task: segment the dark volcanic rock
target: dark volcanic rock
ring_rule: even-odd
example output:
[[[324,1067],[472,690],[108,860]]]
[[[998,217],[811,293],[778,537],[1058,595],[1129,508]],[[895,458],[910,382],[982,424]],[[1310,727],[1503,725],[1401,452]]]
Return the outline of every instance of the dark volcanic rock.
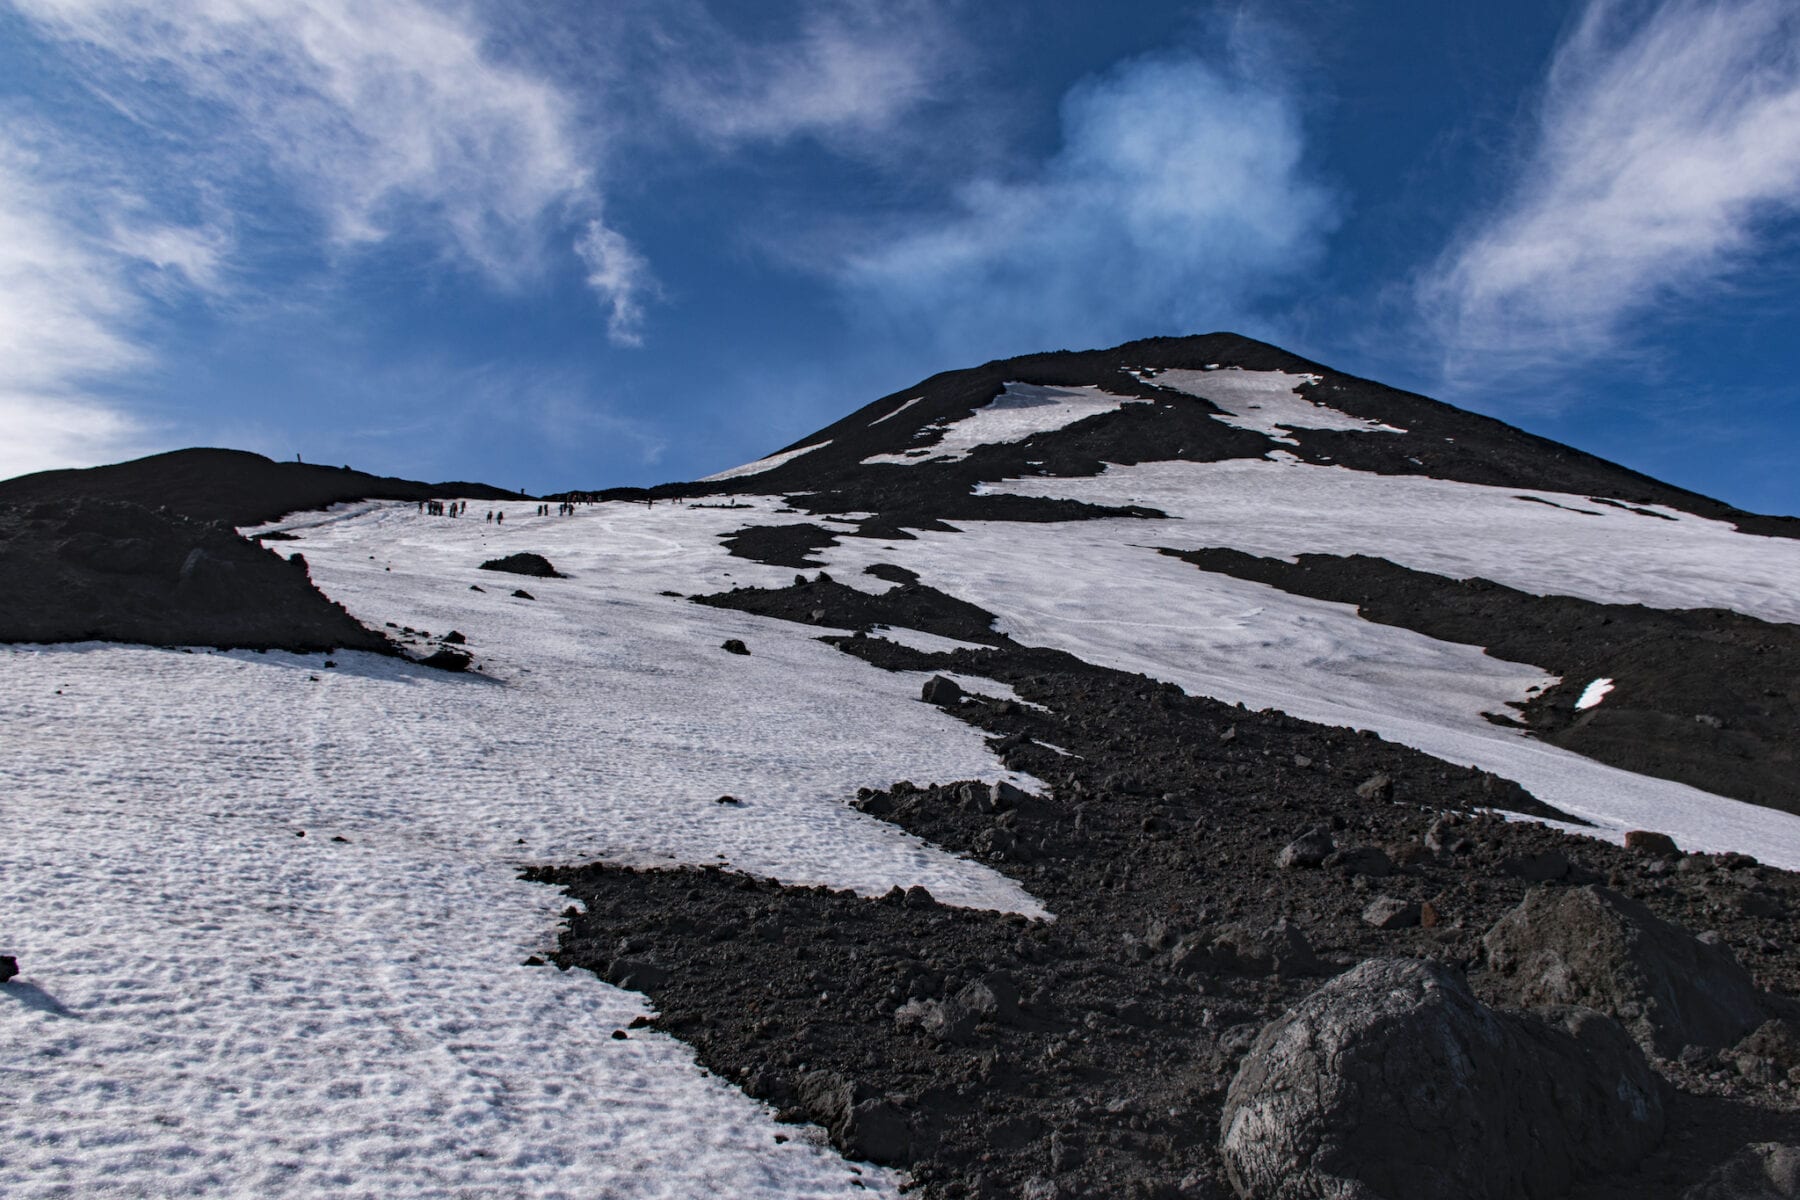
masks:
[[[19,974],[16,957],[9,955],[0,955],[0,984],[6,983]]]
[[[733,638],[723,642],[721,648],[730,653],[741,655],[749,655],[750,651],[742,640]]]
[[[543,578],[559,578],[563,577],[544,556],[531,552],[519,552],[499,558],[488,560],[480,564],[480,569]]]
[[[308,651],[342,648],[392,653],[388,640],[362,626],[313,587],[301,556],[286,559],[223,526],[125,502],[86,500],[71,505],[37,504],[28,509],[0,505],[0,641],[29,642],[106,641]]]
[[[1318,829],[1304,834],[1283,848],[1277,858],[1277,865],[1283,868],[1309,868],[1321,866],[1335,850],[1335,844],[1328,830]]]
[[[1668,835],[1658,832],[1639,830],[1630,830],[1624,836],[1624,845],[1629,849],[1643,853],[1667,857],[1674,857],[1680,854],[1679,846]]]
[[[1800,1145],[1765,1142],[1747,1146],[1703,1181],[1683,1194],[1682,1200],[1800,1200]]]
[[[835,545],[839,534],[816,524],[798,523],[789,525],[765,526],[748,526],[732,534],[723,535],[723,543],[732,555],[773,565],[791,567],[819,567],[825,565],[811,556],[815,551]]]
[[[465,672],[470,665],[471,657],[468,653],[448,648],[440,648],[419,661],[422,665],[452,672]]]
[[[1687,1045],[1718,1049],[1735,1043],[1764,1020],[1763,1005],[1750,976],[1726,947],[1702,941],[1658,918],[1641,904],[1602,887],[1532,889],[1520,906],[1493,927],[1482,940],[1498,992],[1523,1005],[1582,1004],[1618,1018],[1645,1049],[1668,1059],[1678,1056]]]
[[[927,655],[875,636],[833,636],[824,641],[884,669],[992,680],[1018,699],[992,699],[975,686],[945,715],[982,731],[1005,763],[1043,781],[1032,793],[975,780],[861,790],[851,803],[863,813],[1010,875],[1057,917],[1050,922],[944,906],[917,885],[872,898],[709,870],[637,872],[598,865],[533,871],[579,898],[555,960],[605,973],[619,957],[652,962],[668,974],[651,992],[658,1027],[692,1045],[700,1063],[797,1121],[814,1119],[800,1097],[801,1080],[817,1070],[851,1082],[860,1103],[888,1103],[905,1118],[907,1168],[928,1200],[975,1196],[1221,1197],[1229,1195],[1216,1135],[1228,1085],[1259,1030],[1305,999],[1322,975],[1373,957],[1400,955],[1471,967],[1482,962],[1481,934],[1518,905],[1531,886],[1507,865],[1562,854],[1572,880],[1603,879],[1672,922],[1718,931],[1772,989],[1800,991],[1800,878],[1736,856],[1689,855],[1671,861],[1480,810],[1536,803],[1517,785],[1365,735],[1187,695],[1160,682],[998,639],[981,648]],[[1784,1137],[1800,1106],[1755,1054],[1755,1074],[1741,1074],[1726,1057],[1657,1064],[1681,1088],[1669,1100],[1682,1133],[1643,1158],[1577,1184],[1569,1200],[1630,1200],[1677,1195],[1748,1141]],[[1378,884],[1346,870],[1281,868],[1277,858],[1299,832],[1325,830],[1336,848],[1382,850],[1393,868]],[[747,606],[807,623],[823,580],[749,594]],[[988,628],[979,609],[957,616],[914,593],[909,624],[951,637],[960,625]],[[1381,931],[1360,917],[1377,890],[1419,908],[1419,924]],[[1017,1017],[996,997],[992,1018],[975,984],[998,973],[1017,986]],[[1381,773],[1394,783],[1390,801],[1358,799],[1355,785]],[[904,587],[917,579],[880,564],[870,573]],[[745,591],[706,598],[729,608]],[[833,1142],[854,1154],[843,1125]]]
[[[87,469],[47,471],[0,481],[0,505],[45,505],[65,511],[84,501],[120,501],[155,509],[161,507],[198,520],[245,526],[271,521],[291,512],[326,508],[335,503],[360,499],[420,500],[451,495],[476,499],[520,498],[518,494],[475,483],[460,482],[431,484],[312,464],[276,462],[259,455],[235,450],[194,448],[155,455],[133,461]]]
[[[1568,1010],[1549,1020],[1496,1012],[1481,1004],[1458,976],[1435,963],[1375,958],[1324,986],[1260,1033],[1232,1082],[1221,1116],[1221,1151],[1239,1194],[1259,1200],[1336,1196],[1388,1200],[1513,1200],[1561,1194],[1580,1175],[1601,1174],[1633,1162],[1662,1135],[1663,1112],[1657,1084],[1640,1052],[1611,1020],[1585,1010]]]
[[[940,676],[933,676],[922,686],[921,697],[925,702],[943,707],[954,707],[962,702],[964,695],[963,689],[953,680]]]

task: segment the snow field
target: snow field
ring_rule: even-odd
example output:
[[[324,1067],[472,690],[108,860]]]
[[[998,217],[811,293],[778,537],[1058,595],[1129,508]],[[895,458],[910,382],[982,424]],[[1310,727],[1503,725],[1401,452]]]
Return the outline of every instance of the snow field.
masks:
[[[1092,386],[1054,387],[1008,382],[1003,393],[962,419],[925,426],[926,430],[943,429],[943,435],[938,441],[906,452],[874,455],[862,460],[865,464],[958,461],[982,445],[1018,442],[1040,433],[1060,429],[1092,416],[1117,410],[1127,403],[1146,403],[1140,398],[1115,395]]]
[[[509,511],[506,525],[418,515],[412,506],[376,504],[296,520],[302,551],[324,590],[366,621],[463,632],[489,675],[448,675],[377,656],[226,653],[102,645],[0,648],[1,937],[23,974],[0,993],[0,1169],[10,1196],[816,1197],[894,1192],[898,1180],[797,1139],[760,1105],[696,1068],[687,1046],[649,1031],[613,1040],[645,1002],[583,973],[519,965],[553,946],[563,893],[517,879],[521,865],[588,861],[724,863],[763,875],[879,891],[920,882],[951,902],[1042,912],[1013,882],[848,809],[855,787],[909,779],[1006,778],[974,729],[916,700],[920,677],[887,674],[818,643],[815,631],[659,595],[788,580],[792,574],[725,556],[715,537],[767,512],[602,505],[563,519]],[[575,577],[543,581],[474,570],[482,559],[529,548]],[[750,657],[720,651],[725,637],[744,638]]]
[[[1729,524],[1661,508],[1668,520],[1587,502],[1586,497],[1498,488],[1412,476],[1384,476],[1337,467],[1264,459],[1201,463],[1167,462],[1110,466],[1096,478],[1033,477],[986,485],[988,491],[1075,499],[1097,504],[1146,503],[1180,519],[1128,537],[1183,549],[1213,546],[1290,559],[1299,553],[1366,554],[1452,578],[1480,576],[1523,591],[1661,608],[1723,607],[1771,621],[1800,622],[1800,541],[1743,534]],[[1528,494],[1554,503],[1530,503],[1518,498]]]
[[[1228,526],[1195,531],[1191,522],[1096,520],[1056,525],[964,521],[958,533],[930,533],[886,548],[855,538],[821,552],[835,578],[847,576],[870,561],[896,562],[934,586],[997,614],[998,627],[1023,643],[1062,649],[1090,662],[1174,683],[1189,692],[1256,709],[1270,707],[1312,721],[1367,729],[1454,763],[1474,765],[1515,780],[1546,802],[1596,824],[1598,835],[1617,841],[1631,828],[1663,830],[1688,850],[1741,851],[1775,865],[1800,870],[1800,818],[1600,764],[1491,723],[1480,716],[1555,681],[1536,668],[1487,656],[1482,650],[1363,620],[1353,606],[1294,596],[1269,586],[1206,572],[1156,551],[1157,546],[1232,544]],[[1078,488],[1082,480],[1060,479],[1061,493],[1099,500]],[[1167,496],[1135,489],[1131,494],[1160,505]]]

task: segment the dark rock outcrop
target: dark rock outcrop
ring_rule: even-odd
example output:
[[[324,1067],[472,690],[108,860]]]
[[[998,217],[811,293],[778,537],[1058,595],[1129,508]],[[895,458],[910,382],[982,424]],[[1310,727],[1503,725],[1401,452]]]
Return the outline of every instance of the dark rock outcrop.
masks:
[[[1558,1195],[1575,1179],[1630,1163],[1661,1138],[1663,1114],[1657,1086],[1642,1056],[1614,1022],[1588,1010],[1564,1010],[1544,1018],[1495,1012],[1476,999],[1462,979],[1442,966],[1419,960],[1373,959],[1332,981],[1262,1031],[1244,1059],[1225,1099],[1220,1150],[1239,1195],[1260,1200],[1342,1197],[1348,1200],[1507,1200]]]
[[[1720,1167],[1704,1180],[1683,1194],[1682,1200],[1800,1200],[1800,1144],[1784,1144],[1768,1142],[1750,1145]]]
[[[564,578],[544,556],[531,552],[518,552],[504,557],[488,560],[480,564],[480,569],[541,578]]]
[[[1536,888],[1482,939],[1496,991],[1519,1005],[1581,1004],[1616,1017],[1647,1051],[1674,1059],[1689,1045],[1716,1049],[1731,1045],[1762,1023],[1764,1014],[1753,980],[1726,946],[1702,940],[1656,917],[1640,903],[1602,887]]]
[[[0,641],[48,643],[95,640],[169,646],[206,645],[219,647],[310,651],[343,648],[392,653],[392,646],[314,589],[301,556],[287,558],[244,538],[226,526],[122,501],[85,500],[69,505],[41,503],[22,508],[0,505]]]
[[[373,475],[344,467],[278,462],[250,452],[216,448],[190,448],[94,468],[45,471],[0,481],[0,504],[47,505],[63,511],[85,501],[127,502],[153,509],[161,507],[197,520],[244,527],[273,520],[291,512],[325,508],[340,502],[363,499],[419,500],[453,496],[480,499],[520,498],[520,494],[477,483],[460,482],[428,483]]]

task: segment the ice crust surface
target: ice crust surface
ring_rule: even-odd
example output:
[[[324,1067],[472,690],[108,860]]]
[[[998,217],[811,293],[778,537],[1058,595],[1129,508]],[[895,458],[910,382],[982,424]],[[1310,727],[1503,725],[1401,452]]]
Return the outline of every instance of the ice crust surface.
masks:
[[[867,464],[888,463],[907,464],[934,461],[958,461],[982,445],[1020,442],[1041,433],[1057,430],[1098,414],[1115,411],[1127,403],[1145,403],[1140,398],[1111,394],[1093,386],[1057,387],[1008,382],[1003,393],[960,420],[926,426],[927,430],[944,430],[941,439],[906,452],[873,455],[861,461]]]
[[[856,787],[910,779],[1009,778],[972,728],[917,699],[921,676],[884,673],[816,641],[819,631],[659,595],[790,581],[791,573],[725,556],[716,536],[775,506],[753,513],[613,503],[542,519],[515,505],[505,524],[418,515],[413,505],[368,504],[296,521],[315,579],[365,621],[463,633],[489,675],[449,675],[377,656],[226,653],[112,646],[0,647],[0,915],[23,975],[0,991],[0,1149],[7,1197],[192,1196],[842,1197],[853,1182],[892,1195],[896,1178],[815,1147],[734,1088],[698,1070],[686,1045],[647,1030],[612,1039],[647,1003],[584,972],[519,965],[554,946],[563,893],[516,877],[526,863],[717,863],[786,880],[876,891],[919,883],[949,902],[1042,912],[1014,883],[847,807]],[[570,579],[520,580],[474,568],[487,557],[527,548],[546,554]],[[725,637],[745,639],[751,656],[722,652]],[[508,595],[522,581],[536,601]]]

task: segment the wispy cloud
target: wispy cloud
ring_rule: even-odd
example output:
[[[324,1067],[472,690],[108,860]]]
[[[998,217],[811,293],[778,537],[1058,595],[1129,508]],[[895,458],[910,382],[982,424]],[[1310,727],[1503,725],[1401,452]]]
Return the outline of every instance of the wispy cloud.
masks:
[[[1061,104],[1062,147],[1022,177],[981,178],[959,189],[949,210],[914,218],[875,246],[852,253],[838,280],[856,310],[906,336],[927,335],[945,354],[982,356],[1033,349],[1104,344],[1149,332],[1185,332],[1244,320],[1257,301],[1315,261],[1335,217],[1334,198],[1308,175],[1299,110],[1278,73],[1259,70],[1243,55],[1218,65],[1186,54],[1138,58],[1072,88]]]
[[[149,356],[128,333],[140,303],[115,253],[72,227],[66,214],[82,206],[66,189],[44,180],[41,161],[32,148],[0,133],[0,431],[0,478],[51,467],[87,465],[140,450],[144,431],[122,411],[91,396],[86,385],[143,364]]]
[[[938,97],[943,82],[966,62],[960,33],[946,0],[846,0],[830,3],[801,4],[790,27],[752,37],[726,30],[701,3],[680,7],[678,20],[664,17],[656,73],[658,95],[666,110],[706,137],[721,143],[778,143],[802,136],[816,137],[843,149],[869,148],[866,139],[889,132],[922,105]]]
[[[41,33],[89,56],[94,82],[115,106],[162,138],[185,144],[190,162],[217,187],[242,189],[260,171],[319,220],[326,243],[340,251],[392,239],[435,243],[500,286],[517,286],[540,272],[549,234],[572,223],[584,231],[598,218],[600,200],[591,164],[599,153],[575,118],[573,101],[550,79],[503,60],[469,10],[441,8],[414,0],[186,0],[15,0]],[[160,251],[169,265],[190,274],[211,270],[198,246],[165,242]],[[167,119],[172,95],[185,103],[176,130]],[[600,285],[601,298],[610,308],[615,298]]]
[[[591,221],[575,247],[587,269],[586,281],[595,292],[606,299],[610,310],[609,337],[616,345],[641,346],[645,299],[656,296],[659,290],[647,259],[625,238],[596,219]]]
[[[1787,0],[1671,0],[1656,4],[1592,0],[1555,54],[1533,141],[1510,194],[1455,242],[1419,287],[1419,301],[1445,349],[1446,374],[1453,380],[1555,360],[1631,349],[1631,319],[1723,280],[1753,253],[1770,220],[1800,208],[1800,12]]]

